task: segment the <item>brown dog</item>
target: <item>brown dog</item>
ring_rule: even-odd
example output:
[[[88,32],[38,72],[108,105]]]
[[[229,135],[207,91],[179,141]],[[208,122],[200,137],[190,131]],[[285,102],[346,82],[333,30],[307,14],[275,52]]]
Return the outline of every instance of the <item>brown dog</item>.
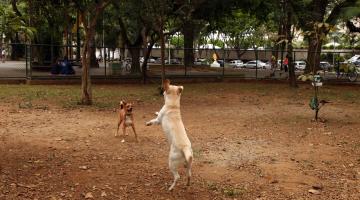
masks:
[[[122,127],[123,132],[123,136],[127,135],[126,132],[126,128],[129,126],[131,126],[135,135],[135,138],[138,143],[137,133],[136,135],[136,133],[134,123],[134,118],[132,110],[132,103],[126,103],[125,101],[121,101],[120,104],[119,120],[118,124],[117,131],[115,134],[115,138],[118,134],[120,126]]]

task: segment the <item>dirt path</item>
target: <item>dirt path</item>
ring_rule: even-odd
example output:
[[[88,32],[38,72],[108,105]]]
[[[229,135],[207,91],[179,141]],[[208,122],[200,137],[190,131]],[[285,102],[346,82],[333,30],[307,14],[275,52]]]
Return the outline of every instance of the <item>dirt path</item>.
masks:
[[[135,110],[135,117],[140,143],[135,143],[131,130],[125,143],[121,143],[121,137],[115,138],[117,113],[111,110],[100,110],[83,108],[63,109],[52,105],[43,109],[22,109],[16,104],[0,103],[0,199],[83,199],[92,195],[94,199],[280,199],[360,199],[360,115],[358,105],[336,101],[321,113],[328,121],[324,123],[314,123],[309,120],[312,114],[307,105],[307,100],[297,99],[291,101],[285,97],[275,98],[252,93],[233,93],[216,91],[197,97],[183,95],[182,104],[183,119],[193,146],[195,158],[193,169],[194,178],[190,187],[186,187],[184,177],[172,193],[166,190],[172,180],[167,164],[168,146],[160,127],[145,127],[144,122],[153,117],[153,113],[160,108],[162,102],[148,103],[137,103]],[[314,186],[321,187],[319,196],[308,192]]]

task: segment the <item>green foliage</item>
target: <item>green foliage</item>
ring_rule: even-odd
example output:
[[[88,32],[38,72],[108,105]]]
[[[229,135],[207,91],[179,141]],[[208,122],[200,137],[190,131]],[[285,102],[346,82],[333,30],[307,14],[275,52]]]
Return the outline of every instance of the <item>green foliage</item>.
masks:
[[[7,38],[11,38],[11,36],[17,33],[23,34],[31,38],[33,38],[36,32],[35,28],[31,27],[30,28],[26,22],[26,18],[18,16],[16,14],[9,5],[4,4],[0,2],[0,17],[1,15],[0,22],[0,33],[4,33]]]
[[[170,37],[170,43],[171,45],[176,47],[177,48],[182,48],[184,45],[184,36],[182,35],[174,35]]]

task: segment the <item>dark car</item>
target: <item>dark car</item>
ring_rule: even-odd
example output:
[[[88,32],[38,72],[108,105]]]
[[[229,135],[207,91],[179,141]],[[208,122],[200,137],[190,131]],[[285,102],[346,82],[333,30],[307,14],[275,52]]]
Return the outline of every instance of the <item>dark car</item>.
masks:
[[[320,63],[320,68],[323,70],[327,70],[328,72],[331,68],[331,66],[329,62],[323,61],[321,62]]]
[[[224,60],[216,60],[220,65],[220,67],[224,67]]]

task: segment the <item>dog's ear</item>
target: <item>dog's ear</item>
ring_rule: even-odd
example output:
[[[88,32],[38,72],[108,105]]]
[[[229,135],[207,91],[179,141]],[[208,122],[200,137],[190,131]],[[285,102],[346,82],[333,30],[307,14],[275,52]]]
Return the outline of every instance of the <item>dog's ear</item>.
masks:
[[[164,91],[167,91],[169,88],[170,84],[170,80],[168,79],[167,79],[163,81],[163,87]]]
[[[181,94],[184,88],[182,87],[184,86],[178,86],[178,88],[177,93],[180,94]]]
[[[126,104],[126,102],[122,100],[121,102],[120,100],[120,109],[123,109]]]

